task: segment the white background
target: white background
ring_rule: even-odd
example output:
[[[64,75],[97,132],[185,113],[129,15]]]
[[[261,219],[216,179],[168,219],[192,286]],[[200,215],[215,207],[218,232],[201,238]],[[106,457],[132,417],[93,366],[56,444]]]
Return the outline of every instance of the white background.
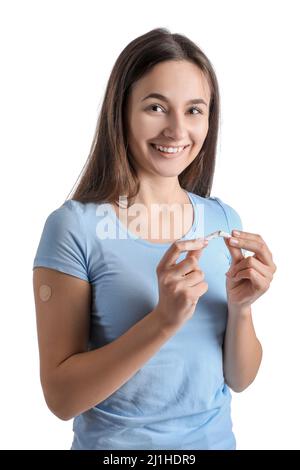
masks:
[[[46,217],[64,202],[74,185],[87,158],[109,74],[120,52],[130,41],[156,27],[167,27],[172,32],[186,35],[203,49],[215,68],[221,90],[221,128],[212,196],[217,196],[237,210],[243,220],[244,230],[261,234],[271,250],[278,269],[270,288],[252,307],[255,328],[264,350],[263,361],[257,377],[251,386],[239,395],[232,392],[232,414],[238,449],[300,449],[299,364],[299,236],[295,233],[299,226],[299,115],[300,111],[299,18],[297,1],[180,1],[176,0],[143,2],[91,1],[7,1],[0,2],[1,85],[0,89],[1,159],[1,245],[2,249],[1,332],[1,448],[6,449],[70,449],[72,437],[72,421],[61,421],[46,408],[39,380],[39,365],[32,279],[32,264]]]

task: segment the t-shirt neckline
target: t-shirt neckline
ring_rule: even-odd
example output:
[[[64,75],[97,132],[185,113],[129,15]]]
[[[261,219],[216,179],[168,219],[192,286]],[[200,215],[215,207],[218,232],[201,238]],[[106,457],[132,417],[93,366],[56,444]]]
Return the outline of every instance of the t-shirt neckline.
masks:
[[[165,248],[170,246],[175,242],[159,243],[154,243],[140,237],[134,234],[126,227],[123,224],[118,217],[112,205],[113,204],[109,204],[113,218],[118,228],[119,234],[121,231],[125,234],[127,239],[133,240],[138,243],[140,243],[149,247],[158,248]],[[192,205],[193,209],[193,222],[191,227],[187,233],[182,237],[177,240],[186,240],[193,239],[194,234],[198,225],[198,212],[196,209],[196,205],[192,194],[188,191],[184,190],[187,194]]]

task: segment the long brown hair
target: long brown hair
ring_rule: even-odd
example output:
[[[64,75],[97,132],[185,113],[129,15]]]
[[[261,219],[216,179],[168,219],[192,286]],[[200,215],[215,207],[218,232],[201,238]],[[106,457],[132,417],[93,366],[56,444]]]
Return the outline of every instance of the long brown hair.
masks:
[[[210,88],[209,127],[207,135],[199,154],[187,168],[178,176],[180,185],[184,189],[204,197],[210,197],[215,167],[215,159],[219,122],[219,92],[217,79],[213,68],[209,60],[196,44],[183,35],[170,33],[167,28],[158,28],[152,30],[129,43],[117,58],[109,78],[90,151],[89,156],[81,173],[83,173],[76,190],[71,199],[83,202],[106,202],[118,204],[119,196],[127,195],[129,207],[139,190],[139,181],[133,163],[133,159],[128,148],[125,116],[126,102],[133,84],[158,63],[171,60],[186,60],[198,65],[208,82]]]

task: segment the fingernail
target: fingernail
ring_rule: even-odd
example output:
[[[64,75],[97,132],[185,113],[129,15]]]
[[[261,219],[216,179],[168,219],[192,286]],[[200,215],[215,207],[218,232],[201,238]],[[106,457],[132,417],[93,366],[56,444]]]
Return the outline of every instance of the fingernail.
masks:
[[[238,245],[239,243],[239,241],[234,239],[235,238],[231,238],[229,241],[230,244],[234,245]]]
[[[233,235],[239,236],[240,234],[240,232],[236,230],[233,230]]]

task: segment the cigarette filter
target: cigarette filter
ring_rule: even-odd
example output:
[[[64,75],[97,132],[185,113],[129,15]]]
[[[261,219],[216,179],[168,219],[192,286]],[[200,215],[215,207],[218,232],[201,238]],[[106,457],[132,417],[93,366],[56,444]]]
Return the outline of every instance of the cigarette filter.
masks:
[[[227,238],[231,238],[231,235],[228,233],[224,231],[220,230],[213,232],[206,236],[205,237],[206,240],[210,240],[214,238],[221,237]]]

